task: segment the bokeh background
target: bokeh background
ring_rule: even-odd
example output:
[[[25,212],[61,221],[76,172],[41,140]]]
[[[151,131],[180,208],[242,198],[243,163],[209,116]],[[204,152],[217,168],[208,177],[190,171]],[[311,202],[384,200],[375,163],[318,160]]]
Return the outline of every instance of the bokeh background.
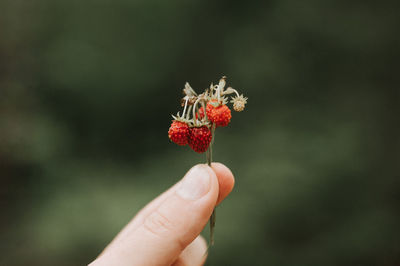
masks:
[[[187,80],[198,92],[224,75],[228,76],[228,84],[250,97],[246,112],[234,113],[231,125],[216,131],[214,159],[229,165],[236,177],[236,186],[232,194],[217,210],[216,245],[212,248],[207,265],[326,265],[400,265],[400,224],[399,35],[398,5],[396,1],[327,1],[305,0],[254,1],[110,0],[83,1],[67,0],[1,0],[0,9],[0,266],[35,265],[84,265],[91,261],[142,206],[181,178],[192,165],[205,161],[205,156],[170,143],[167,134],[172,114],[178,111],[182,87]]]

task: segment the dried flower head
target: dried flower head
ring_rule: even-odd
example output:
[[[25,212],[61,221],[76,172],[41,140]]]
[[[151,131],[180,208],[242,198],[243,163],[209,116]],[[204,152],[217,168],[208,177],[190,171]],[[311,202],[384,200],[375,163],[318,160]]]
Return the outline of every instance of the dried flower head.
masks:
[[[244,110],[248,98],[243,96],[243,94],[232,98],[231,103],[233,103],[233,108],[235,111],[240,112]]]

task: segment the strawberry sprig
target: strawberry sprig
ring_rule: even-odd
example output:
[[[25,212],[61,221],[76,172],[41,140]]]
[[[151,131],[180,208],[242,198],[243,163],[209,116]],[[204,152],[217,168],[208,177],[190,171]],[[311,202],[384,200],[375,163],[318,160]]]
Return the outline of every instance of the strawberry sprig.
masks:
[[[226,79],[224,75],[215,86],[212,82],[209,88],[205,89],[203,93],[197,94],[187,81],[183,90],[184,97],[181,102],[183,109],[182,115],[178,112],[177,116],[171,116],[174,118],[169,129],[168,134],[170,140],[179,145],[183,146],[187,145],[196,152],[201,153],[206,152],[207,162],[211,167],[212,157],[212,148],[214,140],[215,130],[218,127],[225,127],[230,123],[232,116],[231,111],[227,105],[229,95],[234,94],[229,101],[233,106],[233,110],[239,112],[243,111],[247,102],[247,98],[239,94],[236,90],[231,87],[225,89]],[[215,207],[210,219],[210,245],[214,244],[213,235],[215,224]]]

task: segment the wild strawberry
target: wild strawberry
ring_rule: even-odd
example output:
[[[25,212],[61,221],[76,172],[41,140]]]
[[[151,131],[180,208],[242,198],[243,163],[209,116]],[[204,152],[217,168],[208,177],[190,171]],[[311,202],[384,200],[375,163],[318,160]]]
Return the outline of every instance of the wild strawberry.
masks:
[[[223,127],[227,126],[230,122],[231,117],[231,112],[229,108],[224,104],[218,104],[217,100],[212,100],[207,104],[206,111],[208,118],[211,122],[215,123],[217,127]]]
[[[168,137],[176,144],[184,146],[184,145],[188,144],[190,130],[189,132],[189,126],[185,123],[180,121],[174,120],[171,125],[168,132]]]
[[[202,126],[200,127],[196,127],[190,128],[189,146],[196,152],[201,153],[205,152],[208,148],[212,139],[212,135],[210,129],[206,126]]]

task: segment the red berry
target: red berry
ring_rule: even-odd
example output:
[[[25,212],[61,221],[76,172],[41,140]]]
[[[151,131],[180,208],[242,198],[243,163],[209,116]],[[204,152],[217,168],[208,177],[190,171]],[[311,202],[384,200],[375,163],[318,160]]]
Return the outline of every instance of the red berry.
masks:
[[[210,129],[206,126],[201,126],[203,127],[194,127],[190,129],[189,146],[196,152],[201,153],[205,152],[208,148],[210,144],[212,137]]]
[[[171,125],[168,132],[168,137],[175,143],[183,146],[187,144],[188,144],[189,136],[189,132],[190,134],[189,128],[187,124],[183,122],[174,120]]]
[[[207,104],[206,110],[208,118],[211,122],[215,123],[217,127],[224,127],[228,125],[232,116],[231,117],[231,112],[229,108],[224,104],[216,106],[214,106],[214,102],[217,100],[212,100],[212,102]]]

